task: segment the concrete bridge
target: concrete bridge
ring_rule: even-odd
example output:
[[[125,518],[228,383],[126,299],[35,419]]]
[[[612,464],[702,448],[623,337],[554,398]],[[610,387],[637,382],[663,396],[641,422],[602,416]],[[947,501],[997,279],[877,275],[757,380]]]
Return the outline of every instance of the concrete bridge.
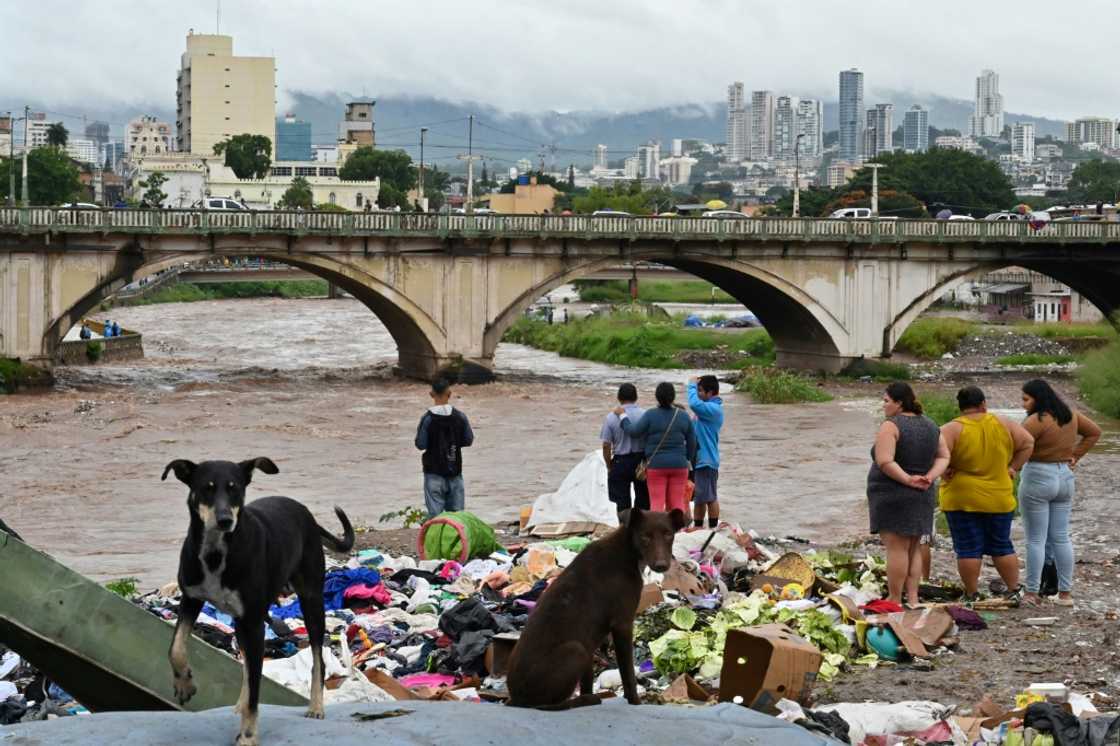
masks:
[[[1016,265],[1040,271],[1076,289],[1110,316],[1120,305],[1120,223],[1053,222],[1035,231],[1025,222],[784,219],[719,220],[708,218],[179,211],[0,208],[0,355],[51,364],[64,334],[85,314],[130,282],[176,264],[211,257],[257,255],[315,274],[347,290],[381,319],[398,345],[399,365],[405,374],[426,378],[447,369],[467,380],[487,379],[501,335],[531,303],[556,286],[630,262],[656,262],[699,277],[721,288],[753,310],[773,337],[780,366],[837,371],[857,357],[888,357],[904,329],[929,305],[957,284],[1003,266]]]

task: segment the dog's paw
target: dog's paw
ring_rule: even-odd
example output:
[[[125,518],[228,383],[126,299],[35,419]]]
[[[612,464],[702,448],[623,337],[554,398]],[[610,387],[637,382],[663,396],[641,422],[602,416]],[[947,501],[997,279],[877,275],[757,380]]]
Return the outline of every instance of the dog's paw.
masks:
[[[173,685],[175,697],[180,706],[185,705],[193,696],[197,691],[196,687],[193,683],[192,671],[188,668],[182,675],[177,674],[174,676]]]
[[[320,705],[319,709],[313,707],[308,709],[305,714],[305,717],[311,719],[324,719],[324,714],[323,710]]]
[[[234,746],[259,746],[260,743],[256,731],[254,731],[249,733],[243,732],[239,734],[234,743]]]

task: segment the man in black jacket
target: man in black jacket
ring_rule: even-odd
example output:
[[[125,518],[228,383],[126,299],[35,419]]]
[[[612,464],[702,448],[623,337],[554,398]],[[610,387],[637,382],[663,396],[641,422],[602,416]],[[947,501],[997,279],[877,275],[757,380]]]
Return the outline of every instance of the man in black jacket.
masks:
[[[415,441],[416,447],[424,452],[422,457],[425,505],[430,519],[443,512],[463,511],[465,500],[465,491],[462,473],[462,448],[471,446],[475,437],[465,414],[450,405],[451,391],[450,383],[443,379],[434,381],[430,394],[434,403],[420,420]]]

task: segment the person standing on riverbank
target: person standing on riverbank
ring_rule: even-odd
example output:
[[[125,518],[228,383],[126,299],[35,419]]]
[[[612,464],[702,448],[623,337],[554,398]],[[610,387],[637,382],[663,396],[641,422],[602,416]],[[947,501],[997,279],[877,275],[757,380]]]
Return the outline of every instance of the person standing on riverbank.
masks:
[[[423,451],[422,458],[425,506],[430,519],[444,512],[453,512],[463,510],[465,505],[465,488],[462,473],[462,448],[473,445],[474,435],[466,415],[450,405],[451,391],[450,383],[442,378],[433,383],[430,393],[433,404],[420,420],[415,441],[416,448]]]
[[[658,406],[645,412],[636,423],[631,420],[622,406],[613,411],[619,417],[622,430],[630,436],[645,438],[645,454],[647,482],[651,510],[665,512],[679,509],[688,514],[685,492],[690,462],[695,458],[696,446],[695,432],[690,416],[679,407],[674,405],[675,389],[671,383],[663,382],[656,387],[655,394]]]
[[[1029,460],[1021,471],[1018,495],[1027,543],[1026,556],[1026,591],[1022,603],[1031,606],[1041,606],[1040,590],[1044,559],[1052,557],[1057,571],[1058,583],[1057,605],[1073,606],[1072,587],[1074,567],[1074,554],[1069,529],[1075,478],[1072,470],[1101,437],[1101,428],[1085,415],[1069,407],[1046,381],[1034,378],[1022,387],[1022,403],[1028,415],[1022,426],[1034,437],[1034,447]]]
[[[723,402],[719,395],[719,381],[713,374],[691,379],[687,385],[688,404],[695,416],[695,426],[698,449],[694,471],[694,525],[702,528],[706,514],[709,528],[718,527],[720,512],[717,490],[720,463],[719,436],[724,420]]]
[[[606,416],[601,432],[603,457],[608,469],[608,490],[609,498],[619,512],[633,507],[644,510],[651,509],[646,481],[636,479],[636,471],[644,456],[645,439],[628,435],[623,431],[619,416],[612,412]],[[637,388],[631,383],[624,383],[619,388],[617,398],[620,406],[628,417],[635,421],[641,418],[645,410],[637,405]],[[633,502],[630,496],[633,488]]]
[[[988,412],[985,394],[977,386],[966,386],[957,393],[957,400],[961,416],[942,426],[941,431],[950,452],[950,462],[940,487],[939,502],[949,526],[957,559],[958,569],[968,600],[976,600],[983,555],[989,555],[1010,593],[1013,602],[1022,598],[1018,560],[1010,536],[1015,500],[1012,490],[1013,479],[1030,457],[1035,440],[1020,424]]]
[[[915,606],[919,603],[919,587],[923,574],[922,539],[933,534],[933,516],[936,499],[935,481],[944,473],[950,459],[947,445],[937,425],[923,414],[923,408],[910,385],[904,382],[895,382],[886,387],[883,397],[884,421],[880,427],[871,452],[873,462],[866,479],[871,533],[879,533],[886,553],[888,600],[901,605],[904,592],[908,605]]]

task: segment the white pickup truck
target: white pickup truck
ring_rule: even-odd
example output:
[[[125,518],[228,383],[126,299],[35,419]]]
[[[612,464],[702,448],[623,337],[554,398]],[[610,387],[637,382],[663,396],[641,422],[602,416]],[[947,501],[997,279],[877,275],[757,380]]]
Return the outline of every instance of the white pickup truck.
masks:
[[[849,207],[836,210],[828,217],[831,219],[870,219],[873,217],[870,208],[856,207]],[[879,216],[879,219],[885,220],[898,219],[895,216]]]

